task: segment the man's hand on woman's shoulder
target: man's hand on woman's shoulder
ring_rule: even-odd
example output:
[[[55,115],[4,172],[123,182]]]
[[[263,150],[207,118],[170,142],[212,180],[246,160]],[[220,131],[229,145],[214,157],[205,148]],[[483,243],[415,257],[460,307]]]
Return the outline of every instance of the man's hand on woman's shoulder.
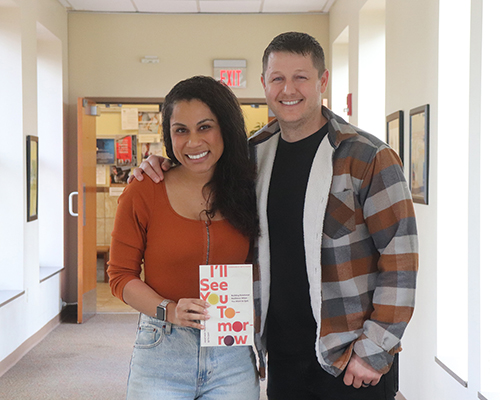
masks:
[[[169,170],[171,166],[170,160],[161,156],[151,155],[147,159],[142,161],[139,167],[135,168],[132,175],[129,176],[127,183],[131,183],[135,179],[141,181],[144,179],[143,174],[147,175],[156,183],[158,183],[164,179],[163,172]]]

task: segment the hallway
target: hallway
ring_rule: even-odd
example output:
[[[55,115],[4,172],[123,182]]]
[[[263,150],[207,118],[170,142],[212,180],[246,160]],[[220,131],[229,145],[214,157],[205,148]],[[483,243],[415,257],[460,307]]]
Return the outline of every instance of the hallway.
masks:
[[[500,400],[497,335],[498,289],[500,271],[496,247],[500,214],[495,211],[498,196],[496,159],[500,143],[497,127],[500,84],[498,47],[500,0],[324,0],[322,7],[306,12],[232,12],[233,1],[109,1],[91,1],[97,7],[133,3],[199,5],[193,13],[83,12],[73,8],[73,0],[0,0],[0,60],[0,125],[3,194],[0,213],[0,399],[123,398],[137,315],[131,309],[110,295],[107,283],[98,284],[98,314],[82,326],[72,322],[60,323],[64,304],[80,307],[80,314],[95,309],[95,280],[92,264],[78,260],[89,253],[78,249],[78,216],[92,226],[93,222],[82,203],[94,189],[79,182],[79,112],[97,113],[87,99],[133,101],[162,98],[179,81],[195,75],[220,76],[218,60],[245,61],[247,86],[234,89],[239,100],[251,104],[265,100],[261,79],[262,51],[278,33],[293,31],[306,32],[316,38],[324,49],[330,81],[321,101],[337,115],[384,140],[397,138],[405,174],[410,183],[418,175],[419,186],[424,181],[429,200],[415,204],[419,241],[419,269],[414,314],[403,336],[399,386],[406,400]],[[228,7],[226,13],[200,12],[200,4]],[[288,6],[312,6],[314,0],[277,1]],[[79,265],[93,270],[89,280],[81,279]],[[415,110],[429,109],[423,125]],[[269,0],[241,1],[253,7]],[[392,119],[391,130],[386,119],[395,113],[402,118]],[[87,292],[90,301],[87,308],[82,298]],[[139,130],[121,130],[127,136]],[[107,171],[98,176],[110,180]]]
[[[113,313],[113,309],[128,307],[118,300],[116,304],[106,293],[107,283],[98,283],[98,305],[101,301],[101,312],[83,324],[76,324],[75,319],[68,319],[59,325],[13,367],[0,378],[0,399],[5,400],[91,400],[125,400],[129,363],[135,336],[138,314],[129,312]],[[265,392],[265,381],[261,385],[261,400],[267,399]]]
[[[129,362],[134,340],[137,321],[137,314],[99,314],[80,326],[71,320],[63,322],[48,335],[13,367],[0,378],[0,398],[4,400],[55,400],[62,399],[83,400],[88,399],[117,400],[125,398]]]

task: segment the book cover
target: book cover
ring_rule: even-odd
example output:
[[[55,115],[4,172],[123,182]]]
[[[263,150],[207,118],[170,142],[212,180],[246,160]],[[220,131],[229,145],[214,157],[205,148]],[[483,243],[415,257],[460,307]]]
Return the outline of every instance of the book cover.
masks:
[[[97,164],[115,164],[115,142],[114,138],[97,138],[96,141],[96,158]]]
[[[117,139],[116,140],[116,162],[118,166],[135,166],[137,163],[137,140],[136,135],[130,135]]]
[[[253,345],[254,332],[253,319],[253,287],[252,264],[235,264],[233,265],[200,265],[200,298],[210,303],[209,309],[210,319],[203,322],[205,329],[201,331],[201,347],[216,346],[240,346]]]

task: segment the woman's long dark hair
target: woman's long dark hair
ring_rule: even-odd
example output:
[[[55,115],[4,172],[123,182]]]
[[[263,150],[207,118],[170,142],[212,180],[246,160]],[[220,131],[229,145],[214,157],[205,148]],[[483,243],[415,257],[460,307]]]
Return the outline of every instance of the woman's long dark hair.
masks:
[[[259,233],[254,180],[255,176],[255,168],[249,158],[246,132],[243,114],[236,97],[229,88],[210,77],[202,76],[196,76],[189,79],[182,81],[175,85],[165,98],[162,108],[162,117],[163,137],[168,157],[176,164],[180,164],[173,152],[170,130],[170,120],[175,104],[181,101],[199,100],[206,104],[217,118],[220,128],[224,145],[223,153],[217,162],[212,179],[204,186],[204,193],[211,206],[205,211],[209,219],[219,212],[238,230],[247,237],[253,238]]]

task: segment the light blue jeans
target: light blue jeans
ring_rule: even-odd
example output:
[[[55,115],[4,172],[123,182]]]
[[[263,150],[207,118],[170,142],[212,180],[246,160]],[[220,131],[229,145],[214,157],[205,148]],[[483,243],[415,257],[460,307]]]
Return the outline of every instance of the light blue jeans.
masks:
[[[253,351],[250,346],[218,347],[200,347],[200,333],[197,329],[178,326],[141,314],[130,366],[127,400],[187,399],[220,400],[259,400],[259,384]]]

